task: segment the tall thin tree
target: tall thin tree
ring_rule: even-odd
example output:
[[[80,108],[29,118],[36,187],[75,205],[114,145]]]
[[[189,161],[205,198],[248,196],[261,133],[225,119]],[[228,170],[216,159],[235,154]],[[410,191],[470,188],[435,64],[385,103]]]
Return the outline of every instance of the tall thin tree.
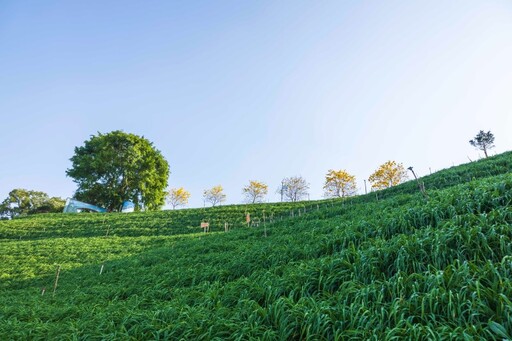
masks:
[[[490,131],[486,132],[483,131],[483,130],[479,130],[481,131],[471,140],[469,142],[472,146],[484,152],[486,159],[488,156],[487,150],[494,148],[494,136]]]

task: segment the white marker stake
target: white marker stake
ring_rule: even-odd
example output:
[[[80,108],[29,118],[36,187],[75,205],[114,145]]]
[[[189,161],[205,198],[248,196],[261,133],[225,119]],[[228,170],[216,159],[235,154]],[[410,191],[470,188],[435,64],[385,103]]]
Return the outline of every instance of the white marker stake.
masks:
[[[61,268],[60,264],[58,268],[59,269],[57,269],[55,281],[53,289],[53,296],[55,296],[56,288],[57,290],[58,282]]]

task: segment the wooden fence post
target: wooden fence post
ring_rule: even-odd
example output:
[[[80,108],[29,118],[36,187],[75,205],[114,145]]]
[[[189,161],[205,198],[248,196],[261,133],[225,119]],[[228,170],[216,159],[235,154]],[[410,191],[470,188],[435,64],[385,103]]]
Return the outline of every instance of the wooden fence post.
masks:
[[[60,277],[61,266],[59,265],[57,270],[54,284],[53,291],[53,296],[55,296],[55,293],[58,285],[59,275]]]

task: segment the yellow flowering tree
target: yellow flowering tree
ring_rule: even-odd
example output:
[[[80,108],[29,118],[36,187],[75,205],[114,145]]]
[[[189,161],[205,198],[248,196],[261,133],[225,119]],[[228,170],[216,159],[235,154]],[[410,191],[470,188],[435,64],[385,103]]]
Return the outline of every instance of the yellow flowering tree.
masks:
[[[226,200],[226,196],[223,192],[223,187],[220,185],[218,185],[204,191],[203,196],[205,202],[211,203],[213,207],[214,206],[223,202]]]
[[[329,170],[325,177],[325,181],[324,188],[326,197],[336,197],[340,198],[354,195],[357,191],[356,184],[356,177],[343,170]]]
[[[167,203],[172,206],[173,210],[174,209],[178,206],[184,206],[187,204],[189,199],[191,195],[189,192],[182,187],[178,188],[173,188],[168,191],[166,199],[167,199]]]
[[[246,186],[242,189],[242,193],[244,194],[246,202],[251,203],[262,202],[265,196],[267,195],[268,191],[268,187],[265,183],[251,180],[247,186]]]
[[[383,189],[391,187],[401,183],[407,179],[407,173],[402,164],[394,161],[388,161],[383,164],[369,177],[369,181],[372,185],[372,189]]]

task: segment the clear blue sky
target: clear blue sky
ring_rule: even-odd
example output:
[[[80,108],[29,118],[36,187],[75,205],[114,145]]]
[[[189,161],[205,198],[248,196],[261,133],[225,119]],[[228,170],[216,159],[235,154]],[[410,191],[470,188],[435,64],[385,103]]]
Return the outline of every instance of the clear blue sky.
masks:
[[[480,129],[492,131],[496,137],[494,153],[512,150],[512,0],[418,1],[5,1],[0,1],[0,102],[1,130],[0,201],[14,188],[41,190],[53,196],[71,197],[77,186],[65,175],[75,146],[81,145],[90,135],[119,129],[147,137],[163,154],[171,166],[170,187],[186,187],[192,194],[189,207],[202,206],[202,190],[220,184],[224,186],[229,204],[242,202],[241,188],[251,179],[267,182],[270,188],[269,201],[280,199],[274,192],[284,176],[302,175],[311,184],[311,199],[321,199],[323,178],[328,169],[345,169],[357,176],[360,191],[364,191],[363,181],[382,163],[390,159],[412,166],[421,175],[483,156],[467,143]]]

